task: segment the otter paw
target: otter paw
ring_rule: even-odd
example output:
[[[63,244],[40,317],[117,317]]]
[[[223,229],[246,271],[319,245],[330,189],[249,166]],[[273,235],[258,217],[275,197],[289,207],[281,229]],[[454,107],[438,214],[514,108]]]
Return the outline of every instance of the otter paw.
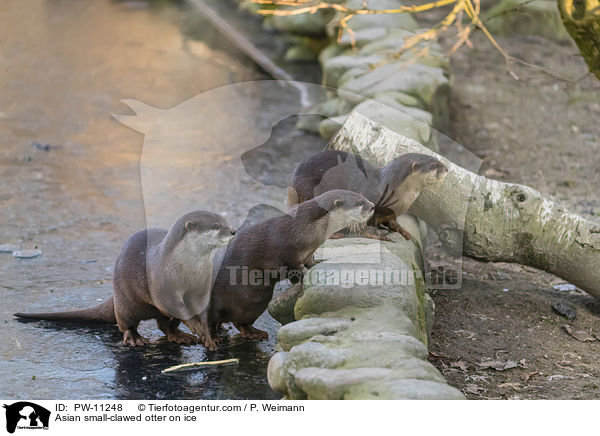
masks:
[[[240,331],[242,338],[256,339],[259,340],[268,339],[268,333],[252,326],[240,325],[241,326],[236,326]]]
[[[149,340],[143,337],[135,330],[129,329],[124,332],[123,345],[136,346],[143,346],[148,344]]]

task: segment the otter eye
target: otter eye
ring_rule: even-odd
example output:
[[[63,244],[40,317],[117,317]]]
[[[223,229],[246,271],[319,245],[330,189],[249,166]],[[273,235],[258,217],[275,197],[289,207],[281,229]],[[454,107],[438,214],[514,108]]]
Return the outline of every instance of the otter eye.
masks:
[[[363,207],[364,205],[364,201],[360,200],[362,201],[358,201],[357,206],[359,207]]]
[[[212,230],[219,230],[221,229],[221,225],[219,224],[215,224],[212,226]]]

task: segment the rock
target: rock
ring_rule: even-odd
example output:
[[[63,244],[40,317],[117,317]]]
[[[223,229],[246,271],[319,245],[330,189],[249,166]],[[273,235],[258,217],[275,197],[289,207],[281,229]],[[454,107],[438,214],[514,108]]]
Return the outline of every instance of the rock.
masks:
[[[312,62],[316,61],[318,56],[318,52],[313,51],[310,47],[303,45],[296,45],[298,46],[293,46],[287,50],[284,56],[284,62]]]
[[[319,134],[319,127],[324,118],[323,116],[316,114],[304,114],[299,116],[296,125],[296,129],[304,131]],[[315,112],[319,112],[319,110],[315,108]]]
[[[385,303],[369,309],[346,308],[337,312],[325,312],[322,316],[345,316],[354,320],[350,328],[336,335],[342,340],[340,343],[347,341],[354,343],[365,342],[381,343],[387,342],[395,346],[406,345],[408,340],[409,345],[414,343],[410,337],[420,340],[426,345],[426,336],[425,329],[418,319],[418,311],[410,316],[404,313],[403,308],[397,305]]]
[[[322,62],[323,72],[323,84],[329,86],[337,86],[340,82],[340,78],[349,70],[354,69],[352,74],[356,76],[368,72],[376,66],[381,66],[389,62],[410,61],[429,66],[441,68],[446,71],[449,69],[449,62],[437,45],[430,49],[430,53],[426,55],[421,55],[414,50],[419,50],[418,46],[413,50],[408,50],[398,57],[390,58],[391,54],[397,54],[404,43],[404,39],[414,34],[403,30],[394,30],[385,38],[373,41],[356,51],[350,50],[335,56],[330,56]]]
[[[400,91],[387,91],[383,92],[377,93],[371,99],[394,106],[398,104],[403,106],[412,107],[416,107],[421,109],[425,109],[425,105],[415,97]],[[338,97],[331,100],[336,100],[338,99],[346,102],[347,107],[351,108],[369,98],[357,95],[354,95],[352,101],[348,101]],[[328,116],[332,117],[349,113],[350,109],[349,109],[342,112],[334,113]]]
[[[308,399],[331,400],[340,400],[348,389],[354,385],[360,385],[372,381],[388,377],[392,374],[391,370],[383,368],[331,369],[310,367],[299,370],[295,375],[295,384],[307,394]]]
[[[360,47],[365,45],[373,41],[379,40],[387,34],[388,29],[384,27],[368,27],[356,31],[352,34],[346,30],[343,31],[341,38],[339,42],[339,45],[348,47],[352,47],[353,40],[355,47]]]
[[[524,0],[501,0],[485,12],[485,20],[487,28],[494,34],[512,35],[517,34],[537,35],[556,40],[563,41],[571,39],[562,22],[556,2],[552,2],[541,0],[526,1]]]
[[[417,108],[406,107],[396,102],[392,99],[388,100],[389,104],[382,103],[375,100],[370,99],[361,103],[353,109],[368,118],[379,123],[392,130],[416,141],[434,150],[438,150],[430,125],[434,122],[430,113]],[[324,120],[319,127],[319,133],[325,138],[330,139],[344,122],[348,115],[344,115]]]
[[[417,302],[413,292],[407,289],[408,285],[404,286],[395,284],[389,285],[354,285],[350,287],[341,286],[337,284],[317,284],[305,288],[302,297],[298,299],[295,309],[296,318],[338,311],[349,307],[356,308],[371,308],[383,304],[393,304],[405,309],[411,313],[416,313]],[[320,268],[329,275],[333,270],[336,275],[341,269],[350,270],[357,265],[351,264],[338,264],[334,265],[323,263],[312,269]]]
[[[555,312],[561,315],[570,320],[572,320],[576,319],[576,316],[577,312],[575,308],[567,303],[555,302],[552,306]]]
[[[443,50],[437,42],[423,41],[418,43],[411,49],[406,51],[397,59],[405,61],[410,60],[416,57],[415,61],[423,64],[442,68],[449,71],[450,62]],[[387,35],[383,38],[378,39],[366,44],[358,50],[358,54],[365,56],[371,55],[376,53],[389,55],[393,54],[397,55],[406,43],[406,39],[416,35],[421,31],[411,32],[401,29],[395,29],[389,31]],[[423,55],[422,50],[427,47],[427,53]]]
[[[408,13],[397,13],[393,14],[358,15],[354,17],[348,22],[348,26],[354,31],[358,31],[366,28],[381,27],[389,29],[397,29],[416,30],[418,25],[414,18]],[[396,0],[349,0],[345,3],[349,8],[358,9],[363,9],[365,4],[367,8],[373,10],[396,9],[404,6],[403,2]]]
[[[426,380],[422,380],[400,379],[401,380],[381,381],[376,381],[350,387],[344,396],[344,399],[374,399],[389,400],[393,399],[400,400],[439,400],[443,399],[452,400],[456,400],[465,399],[464,395],[458,390],[444,383]]]
[[[378,94],[375,99],[370,99],[361,103],[355,107],[356,111],[366,116],[373,114],[381,113],[384,120],[387,114],[388,118],[392,112],[386,112],[392,109],[396,112],[396,116],[407,115],[413,123],[419,123],[424,125],[421,129],[424,129],[419,136],[423,140],[427,139],[430,135],[430,131],[429,127],[432,123],[432,115],[426,111],[415,107],[405,106],[398,101],[398,93],[394,93],[395,95]]]
[[[340,79],[349,69],[355,69],[364,73],[370,70],[376,65],[384,61],[386,56],[379,54],[374,54],[367,56],[359,56],[350,54],[348,55],[336,56],[331,58],[322,64],[323,72],[323,85],[336,87]]]
[[[276,354],[269,363],[268,374],[270,386],[290,399],[393,398],[462,398],[460,393],[444,384],[443,377],[436,368],[427,361],[427,298],[422,284],[423,279],[414,276],[420,271],[417,265],[407,266],[406,261],[418,255],[419,250],[415,244],[404,240],[400,237],[396,243],[383,245],[374,240],[349,238],[328,241],[316,255],[329,259],[308,270],[303,282],[304,291],[294,307],[294,317],[301,320],[284,325],[278,334],[278,342],[282,352]],[[419,241],[422,235],[418,221],[408,216],[401,216],[402,225]],[[377,277],[377,271],[384,268],[405,273],[393,278]],[[333,280],[319,280],[320,270]],[[343,271],[353,271],[353,277],[343,278]],[[371,268],[376,272],[372,279]]]
[[[417,98],[408,94],[404,92],[398,91],[384,91],[386,92],[376,93],[373,98],[375,100],[393,107],[399,108],[400,111],[402,107],[413,107],[417,108],[424,109],[424,108]],[[423,115],[422,117],[422,121],[430,120],[428,119],[430,118]]]
[[[42,255],[42,251],[38,249],[34,249],[32,250],[23,250],[15,251],[12,253],[15,258],[33,258]]]
[[[417,366],[421,366],[421,362],[436,370],[429,363],[423,360],[428,358],[428,353],[427,349],[423,343],[412,336],[404,335],[391,342],[379,341],[367,342],[369,341],[351,342],[351,335],[346,335],[335,347],[345,347],[348,353],[343,366],[347,368],[366,367],[373,367],[377,366],[386,368],[395,369],[402,368],[408,364]],[[337,348],[339,351],[344,350],[344,348]]]
[[[272,299],[268,306],[268,313],[279,322],[284,325],[294,321],[294,306],[302,291],[302,287],[301,282],[293,285]]]
[[[366,73],[359,69],[352,69],[348,71],[340,78],[339,83],[338,95],[350,101],[356,100],[356,95],[364,97],[373,98],[377,93],[389,91],[400,91],[415,97],[423,103],[426,109],[431,110],[436,102],[436,94],[440,92],[440,88],[448,88],[448,80],[442,69],[415,63],[396,62],[384,65]]]
[[[319,335],[329,336],[334,334],[349,327],[352,321],[346,319],[332,318],[311,318],[293,322],[288,324],[281,328],[278,334],[278,344],[286,351],[290,350],[293,346],[298,345],[309,340],[314,336]]]
[[[322,137],[328,140],[332,138],[336,133],[342,125],[347,116],[346,115],[325,119],[320,123],[318,131],[321,136]]]
[[[346,350],[340,350],[330,349],[320,343],[309,342],[292,348],[290,352],[280,352],[275,354],[269,362],[268,369],[268,376],[269,384],[273,389],[294,399],[302,399],[306,398],[306,393],[299,388],[295,382],[295,374],[300,370],[307,367],[316,366],[323,368],[332,368],[337,367],[343,364],[346,357]]]
[[[267,371],[267,376],[269,385],[273,390],[282,394],[287,394],[286,373],[283,366],[289,357],[290,352],[277,352],[269,360]]]
[[[238,10],[240,11],[247,12],[254,15],[257,15],[258,10],[262,9],[266,9],[265,5],[254,3],[250,1],[240,1],[238,4]]]
[[[321,10],[312,15],[308,13],[288,16],[274,15],[273,18],[273,24],[276,29],[283,32],[287,32],[293,34],[313,36],[326,36],[326,26],[333,15],[330,11]],[[286,7],[282,6],[277,9],[296,9],[293,7]]]
[[[334,42],[323,49],[319,54],[318,58],[321,65],[322,65],[326,62],[331,58],[339,55],[345,51],[343,47]]]
[[[333,117],[345,114],[350,112],[354,105],[347,101],[339,97],[335,97],[324,102],[319,105],[317,109],[317,112],[325,117]]]
[[[384,37],[376,39],[362,46],[357,52],[358,54],[366,56],[378,53],[395,53],[404,46],[406,39],[415,35],[415,32],[401,28],[391,29],[390,28]]]

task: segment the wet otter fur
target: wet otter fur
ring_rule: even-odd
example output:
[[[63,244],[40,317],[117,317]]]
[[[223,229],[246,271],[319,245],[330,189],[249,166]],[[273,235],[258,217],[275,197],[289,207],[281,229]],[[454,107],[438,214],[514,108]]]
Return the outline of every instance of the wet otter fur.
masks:
[[[356,155],[340,150],[327,150],[312,155],[297,166],[293,174],[288,193],[288,207],[309,200],[315,196],[332,189],[345,189],[360,193],[375,204],[375,212],[367,224],[371,226],[386,227],[390,230],[401,234],[408,241],[412,236],[396,222],[396,218],[407,211],[423,189],[433,187],[444,179],[448,170],[440,161],[429,155],[417,153],[406,153],[394,159],[382,168],[378,168]],[[364,236],[386,240],[390,239],[370,232],[365,232]]]
[[[117,324],[124,337],[123,343],[134,346],[145,345],[148,341],[137,332],[137,326],[141,320],[155,319],[160,330],[165,334],[168,341],[187,344],[196,343],[198,338],[177,329],[182,319],[190,318],[207,305],[210,297],[212,264],[209,260],[214,249],[227,243],[235,232],[221,216],[207,211],[194,211],[184,215],[176,221],[170,230],[152,228],[139,231],[130,236],[123,246],[115,265],[113,279],[113,296],[94,308],[64,312],[46,313],[15,313],[16,317],[63,322]]]
[[[259,339],[267,338],[267,333],[251,326],[266,309],[272,297],[274,285],[292,271],[297,272],[302,271],[312,259],[314,253],[331,235],[345,227],[368,221],[374,210],[374,205],[362,195],[344,190],[331,190],[289,209],[287,213],[263,221],[257,224],[240,229],[224,251],[221,264],[212,291],[210,305],[203,314],[185,323],[193,332],[203,338],[204,345],[212,350],[217,348],[217,331],[222,322],[232,322],[244,337]]]

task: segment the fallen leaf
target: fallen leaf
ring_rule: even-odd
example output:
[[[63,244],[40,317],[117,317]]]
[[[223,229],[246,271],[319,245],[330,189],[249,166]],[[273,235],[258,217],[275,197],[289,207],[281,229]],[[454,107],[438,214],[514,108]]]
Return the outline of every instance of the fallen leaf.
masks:
[[[508,383],[503,383],[497,386],[500,387],[510,387],[518,391],[522,388],[521,387],[519,383],[511,382],[506,382]]]
[[[573,371],[575,369],[570,366],[570,362],[559,362],[561,363],[555,362],[555,365],[559,368],[564,370]]]
[[[429,357],[433,359],[454,359],[454,358],[450,356],[437,353],[433,352],[434,351],[429,351]]]
[[[581,356],[578,355],[574,353],[570,352],[567,352],[563,353],[563,360],[567,360],[564,358],[568,357],[574,359],[581,360]]]
[[[596,337],[591,335],[591,330],[587,332],[583,330],[578,330],[576,331],[572,329],[570,325],[564,325],[563,327],[569,335],[579,341],[584,342],[593,342],[597,340],[597,338]]]
[[[526,373],[523,378],[523,383],[525,383],[526,384],[533,376],[538,375],[540,371],[532,371],[534,372]]]
[[[484,392],[487,390],[486,389],[480,386],[473,384],[469,384],[464,387],[463,391],[467,393],[470,393],[475,395],[479,395],[480,392]]]
[[[483,368],[486,369],[492,368],[498,371],[503,371],[509,369],[514,368],[518,366],[518,362],[510,360],[506,361],[505,362],[496,360],[497,361],[491,361],[479,363],[478,365]]]
[[[571,376],[567,376],[560,374],[554,374],[556,375],[551,375],[546,378],[550,381],[553,381],[559,379],[571,379],[575,378]]]
[[[467,363],[461,360],[453,362],[450,365],[451,367],[458,368],[464,372],[467,372],[469,367]]]

